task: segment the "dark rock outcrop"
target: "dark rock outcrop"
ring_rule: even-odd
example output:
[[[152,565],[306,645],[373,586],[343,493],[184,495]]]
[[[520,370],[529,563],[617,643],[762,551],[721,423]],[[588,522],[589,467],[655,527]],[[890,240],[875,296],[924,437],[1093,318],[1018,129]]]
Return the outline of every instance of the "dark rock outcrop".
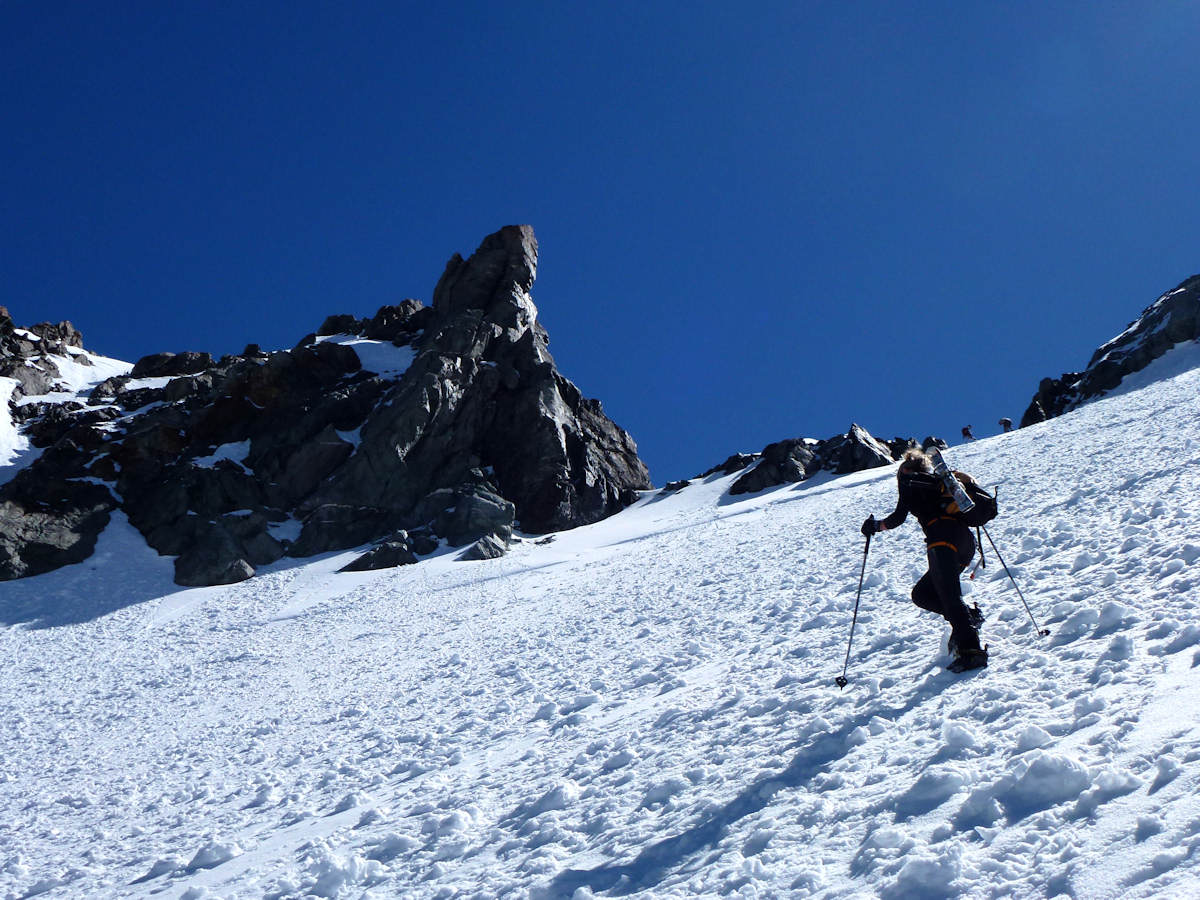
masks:
[[[821,468],[839,475],[887,465],[894,461],[894,455],[889,445],[876,439],[858,425],[852,424],[848,432],[822,441],[817,447],[817,454],[821,462]]]
[[[633,440],[557,370],[530,294],[536,273],[537,245],[531,228],[511,225],[486,238],[471,258],[451,257],[427,307],[415,299],[382,308],[371,318],[334,315],[291,350],[268,353],[250,344],[243,354],[214,360],[208,353],[160,353],[141,358],[128,375],[110,378],[92,389],[87,404],[46,403],[20,410],[28,436],[45,452],[18,477],[0,489],[0,578],[17,577],[85,558],[112,509],[120,507],[155,550],[175,557],[179,584],[218,584],[239,580],[282,555],[305,556],[381,541],[362,564],[365,568],[432,552],[440,538],[480,559],[504,550],[515,527],[538,534],[593,522],[622,509],[650,484]],[[46,392],[56,376],[53,359],[82,343],[68,323],[22,332],[5,316],[0,318],[0,364],[21,381],[23,392]],[[47,483],[56,488],[61,512],[34,519]]]
[[[111,513],[117,504],[110,492],[104,486],[56,479],[33,484],[33,479],[24,479],[15,499],[0,499],[0,570],[9,578],[37,575],[68,564],[81,562],[92,554],[99,536],[109,522]],[[26,499],[33,493],[37,500]]]
[[[519,527],[537,534],[596,521],[631,503],[638,489],[649,488],[648,475],[629,436],[605,417],[598,402],[587,399],[557,371],[529,293],[536,270],[536,245],[531,228],[509,227],[488,238],[468,261],[453,256],[434,292],[432,312],[410,307],[426,324],[413,364],[362,428],[359,450],[305,502],[310,506],[332,501],[366,508],[386,497],[385,515],[397,528],[419,524],[443,513],[432,509],[426,499],[437,490],[473,491],[485,470],[495,493],[512,503]],[[390,323],[381,311],[362,331],[388,327],[403,340],[408,332],[397,312]],[[467,534],[443,517],[442,524],[453,544],[465,541]]]
[[[776,485],[804,481],[820,471],[842,474],[888,465],[900,458],[909,447],[917,445],[912,438],[896,438],[889,442],[879,441],[858,425],[853,423],[847,433],[820,440],[805,438],[790,439],[770,444],[759,454],[752,456],[741,454],[731,457],[722,465],[709,470],[705,475],[721,472],[729,474],[754,465],[732,484],[729,490],[731,495],[757,492]]]
[[[459,558],[465,561],[479,561],[498,558],[504,555],[508,548],[506,540],[499,535],[486,535],[473,543]]]
[[[1200,339],[1200,275],[1192,277],[1160,297],[1120,334],[1097,349],[1082,372],[1068,372],[1057,378],[1044,378],[1020,422],[1021,428],[1058,416],[1117,387],[1125,377],[1140,370],[1178,344]]]
[[[136,378],[169,377],[202,373],[213,366],[212,355],[205,353],[191,352],[175,353],[165,352],[150,355],[142,358],[134,365],[129,377]]]
[[[815,442],[805,439],[790,439],[767,445],[761,453],[758,463],[733,483],[729,490],[730,494],[754,493],[775,485],[803,481],[820,469],[817,455],[813,448]]]
[[[234,535],[218,521],[202,521],[197,517],[191,517],[196,520],[194,527],[180,526],[181,530],[191,531],[190,538],[175,562],[175,582],[185,586],[200,586],[236,583],[252,576],[256,570],[244,556],[248,555]]]
[[[439,549],[441,542],[429,526],[411,531],[399,530],[379,541],[369,550],[344,567],[339,571],[368,571],[417,563],[420,557],[430,554]]]
[[[0,375],[17,380],[12,390],[9,411],[15,423],[26,425],[31,445],[43,449],[44,466],[20,471],[0,492],[0,577],[12,578],[39,574],[66,564],[79,562],[89,557],[118,502],[109,489],[90,480],[89,463],[104,437],[97,427],[105,417],[88,417],[82,404],[17,404],[18,400],[59,389],[61,373],[55,359],[71,359],[81,365],[91,365],[87,356],[74,352],[83,345],[79,332],[68,322],[37,324],[27,329],[16,328],[7,309],[0,306]]]
[[[53,358],[69,358],[83,365],[91,365],[86,356],[72,352],[82,347],[82,337],[70,322],[36,324],[27,329],[20,329],[15,326],[7,308],[0,305],[0,377],[14,378],[17,382],[12,395],[13,400],[47,393],[56,387],[61,373]]]
[[[407,541],[389,540],[377,545],[339,570],[344,572],[361,571],[369,571],[416,563],[419,559]]]
[[[730,456],[723,462],[705,471],[696,477],[705,478],[717,474],[729,475],[742,470],[756,462],[760,458],[760,454],[737,453]]]

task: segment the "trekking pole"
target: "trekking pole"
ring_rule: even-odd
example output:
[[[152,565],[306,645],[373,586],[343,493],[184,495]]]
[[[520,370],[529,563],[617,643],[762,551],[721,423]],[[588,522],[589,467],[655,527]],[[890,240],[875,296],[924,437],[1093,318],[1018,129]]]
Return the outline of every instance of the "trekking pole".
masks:
[[[849,683],[845,676],[847,671],[861,594],[864,579],[868,553],[872,535],[868,534],[865,543],[862,566],[853,615],[849,641],[842,674],[835,679],[835,683],[839,686],[839,689],[843,688]]]
[[[987,565],[984,552],[982,545],[982,537],[980,533],[981,526],[977,526],[977,544],[979,548],[979,561],[973,569],[969,580],[974,580],[979,569],[985,569]]]
[[[1048,636],[1050,631],[1039,626],[1035,618],[1016,581],[991,537],[990,533],[985,526],[982,527],[983,533],[987,536],[988,540],[1001,564],[1016,589],[1035,628],[1040,636]]]

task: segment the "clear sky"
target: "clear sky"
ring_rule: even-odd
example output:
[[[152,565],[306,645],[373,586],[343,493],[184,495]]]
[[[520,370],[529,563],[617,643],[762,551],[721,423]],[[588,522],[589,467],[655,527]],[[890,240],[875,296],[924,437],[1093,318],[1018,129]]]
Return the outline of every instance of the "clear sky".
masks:
[[[0,298],[19,324],[70,318],[92,350],[130,360],[161,350],[239,351],[248,342],[287,348],[335,311],[364,315],[409,296],[427,301],[447,259],[505,224],[532,223],[542,251],[535,298],[561,370],[634,435],[658,485],[787,436],[830,437],[857,422],[880,437],[994,433],[1001,414],[1018,420],[1042,377],[1077,368],[1160,294],[1200,270],[1200,53],[1200,3],[859,2],[517,3],[157,3],[9,2],[0,5]]]

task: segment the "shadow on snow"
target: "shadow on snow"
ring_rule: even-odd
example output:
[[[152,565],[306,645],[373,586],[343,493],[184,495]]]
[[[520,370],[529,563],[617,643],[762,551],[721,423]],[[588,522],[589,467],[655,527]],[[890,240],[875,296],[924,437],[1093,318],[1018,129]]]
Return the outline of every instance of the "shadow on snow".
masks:
[[[539,895],[546,898],[570,897],[580,888],[621,896],[652,889],[673,871],[680,869],[689,858],[714,848],[733,824],[764,809],[780,792],[802,788],[847,753],[849,736],[864,722],[876,717],[898,718],[913,710],[938,689],[940,671],[927,677],[903,705],[881,709],[874,707],[861,711],[836,731],[819,734],[798,750],[785,770],[758,778],[727,803],[705,814],[699,821],[682,832],[647,847],[628,863],[602,865],[592,869],[569,869],[558,874]]]

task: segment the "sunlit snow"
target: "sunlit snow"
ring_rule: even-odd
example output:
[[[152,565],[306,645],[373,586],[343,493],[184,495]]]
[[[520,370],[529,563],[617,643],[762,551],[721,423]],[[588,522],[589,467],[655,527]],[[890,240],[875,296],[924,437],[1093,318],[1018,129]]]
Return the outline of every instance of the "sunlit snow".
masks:
[[[22,402],[42,402],[73,398],[76,394],[85,393],[93,387],[108,378],[127,375],[132,368],[131,364],[68,347],[69,356],[49,356],[60,372],[60,376],[54,380],[63,389],[44,395],[36,395],[26,398]],[[90,364],[82,363],[82,359],[88,360]]]
[[[1184,345],[1137,376],[1141,386],[1046,423],[947,451],[948,461],[1000,491],[1001,516],[988,528],[1049,638],[1039,637],[995,554],[966,589],[988,615],[981,634],[992,648],[990,668],[958,677],[943,670],[946,627],[907,599],[925,563],[915,523],[872,541],[846,690],[837,690],[863,554],[860,521],[894,506],[892,467],[728,498],[729,477],[713,477],[674,494],[650,494],[617,517],[553,537],[526,537],[500,560],[460,563],[455,551],[390,571],[338,574],[354,552],[280,563],[241,585],[182,590],[171,583],[171,559],[157,556],[118,514],[89,561],[36,578],[0,584],[0,760],[0,896],[9,897],[685,897],[1183,897],[1200,895],[1200,622],[1200,346]]]
[[[13,420],[9,403],[14,390],[20,383],[14,378],[0,378],[0,481],[8,481],[3,473],[15,474],[14,464],[29,447],[28,439],[19,432]]]
[[[220,445],[210,454],[204,457],[198,457],[193,461],[195,465],[206,468],[211,468],[221,461],[230,461],[244,467],[244,463],[250,452],[251,446],[251,440]]]
[[[415,350],[410,346],[398,347],[388,341],[374,340],[353,335],[318,336],[317,341],[340,344],[351,348],[359,358],[363,370],[387,377],[396,377],[404,373],[410,366],[415,356]]]

